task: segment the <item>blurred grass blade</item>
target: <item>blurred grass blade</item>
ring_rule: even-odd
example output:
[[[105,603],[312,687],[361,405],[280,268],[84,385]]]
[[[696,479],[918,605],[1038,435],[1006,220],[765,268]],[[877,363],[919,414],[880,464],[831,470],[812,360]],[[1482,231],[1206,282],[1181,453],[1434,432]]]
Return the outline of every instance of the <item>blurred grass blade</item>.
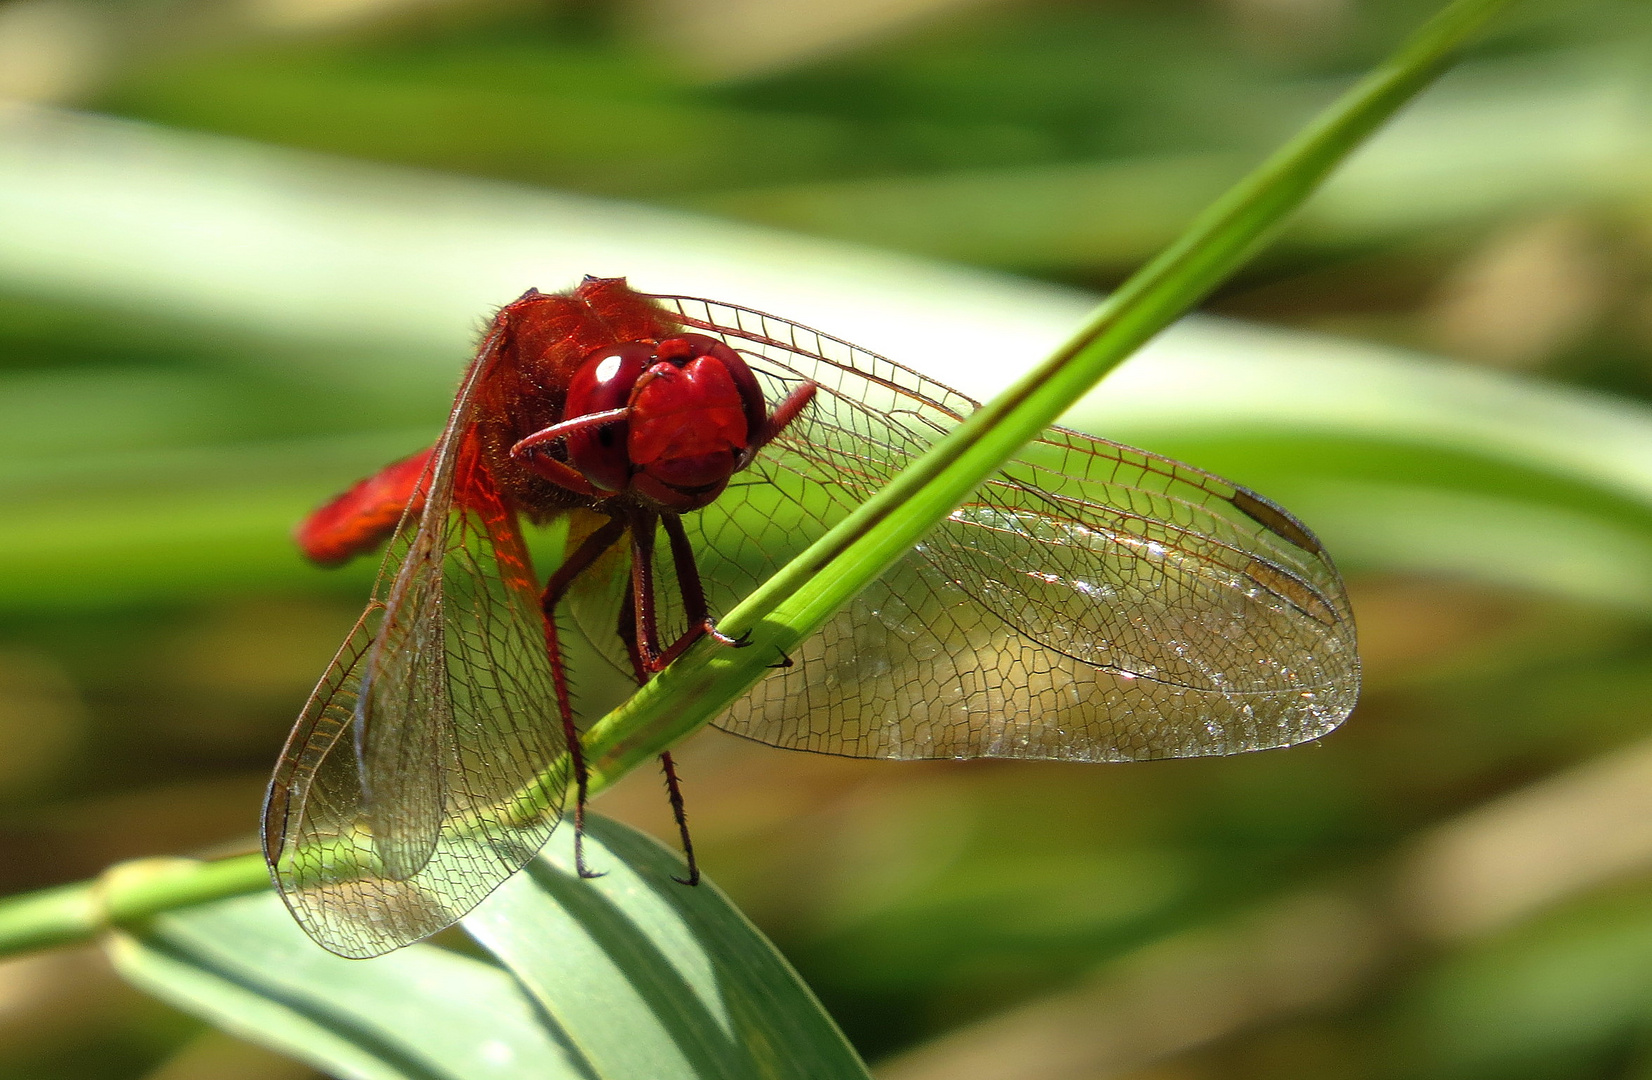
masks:
[[[1536,64],[1530,58],[1483,60],[1453,71],[1434,92],[1368,143],[1309,203],[1281,241],[1290,250],[1342,252],[1356,245],[1417,236],[1431,228],[1495,220],[1515,208],[1561,198],[1582,203],[1633,199],[1648,180],[1640,102],[1650,89],[1644,64],[1627,63],[1617,47],[1563,53]],[[678,194],[675,204],[769,225],[938,257],[1028,271],[1093,273],[1097,266],[1129,267],[1170,241],[1189,217],[1242,173],[1244,154],[1212,151],[867,176],[823,175],[788,184]],[[1330,91],[1299,86],[1296,93]]]
[[[463,922],[467,931],[511,969],[599,1076],[605,1078],[741,1077],[792,1080],[867,1077],[858,1057],[790,966],[713,884],[683,887],[670,879],[685,872],[680,860],[650,839],[620,824],[596,817],[587,836],[587,857],[602,878],[581,881],[573,869],[571,830],[559,830],[538,860],[503,886]]]
[[[1133,362],[1067,415],[1066,422],[1201,465],[1268,494],[1310,523],[1345,569],[1468,578],[1645,613],[1652,606],[1652,410],[1640,403],[1315,335],[1282,333],[1201,320],[1181,330],[1206,342],[1207,352],[1153,349],[1155,363]]]
[[[499,968],[431,946],[418,945],[369,961],[346,960],[322,951],[303,935],[275,895],[268,892],[165,913],[140,928],[112,932],[107,945],[111,960],[122,975],[137,986],[236,1035],[277,1050],[346,1080],[585,1080],[589,1077],[513,978]]]

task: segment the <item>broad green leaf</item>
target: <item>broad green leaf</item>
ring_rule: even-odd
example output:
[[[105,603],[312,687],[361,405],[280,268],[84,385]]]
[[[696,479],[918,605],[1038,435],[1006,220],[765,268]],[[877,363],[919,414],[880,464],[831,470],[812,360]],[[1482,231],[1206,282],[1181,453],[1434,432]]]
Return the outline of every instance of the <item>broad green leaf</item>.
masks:
[[[265,892],[157,915],[144,927],[111,932],[107,952],[122,975],[137,986],[232,1033],[290,1055],[344,1080],[571,1080],[589,1077],[509,972],[484,962],[423,944],[369,961],[346,960],[323,951],[305,936],[273,893]]]
[[[537,861],[509,881],[463,922],[468,931],[514,972],[599,1078],[721,1077],[759,1080],[865,1078],[866,1072],[845,1039],[789,965],[712,883],[686,887],[670,879],[685,872],[680,860],[648,838],[614,822],[598,818],[587,835],[587,861],[604,877],[581,881],[573,870],[572,829],[560,829]]]
[[[587,856],[606,876],[582,881],[572,871],[572,829],[559,830],[543,854],[474,911],[464,925],[499,961],[498,966],[429,945],[415,945],[372,960],[346,960],[321,950],[302,933],[272,892],[173,910],[109,935],[108,952],[125,978],[156,995],[229,1031],[351,1080],[483,1080],[489,1078],[649,1080],[866,1080],[865,1068],[818,1002],[774,948],[710,881],[691,888],[670,880],[683,869],[677,857],[626,826],[594,817],[587,838]]]

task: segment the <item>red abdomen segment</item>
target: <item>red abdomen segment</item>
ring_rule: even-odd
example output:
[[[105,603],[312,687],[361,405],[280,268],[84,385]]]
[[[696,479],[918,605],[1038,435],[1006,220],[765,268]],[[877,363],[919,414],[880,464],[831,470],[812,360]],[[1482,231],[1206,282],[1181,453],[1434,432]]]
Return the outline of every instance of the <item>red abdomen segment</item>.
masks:
[[[417,489],[434,450],[427,450],[390,465],[372,476],[361,481],[308,516],[295,531],[295,539],[306,557],[321,565],[336,565],[376,548],[391,536],[409,505],[416,503],[415,512],[422,507],[423,492]]]

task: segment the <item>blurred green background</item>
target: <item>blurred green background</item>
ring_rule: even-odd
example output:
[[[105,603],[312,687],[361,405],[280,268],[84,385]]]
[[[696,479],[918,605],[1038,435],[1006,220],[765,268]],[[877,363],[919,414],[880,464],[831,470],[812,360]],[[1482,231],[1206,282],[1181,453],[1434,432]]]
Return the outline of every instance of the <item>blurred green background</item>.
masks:
[[[447,174],[627,200],[1099,290],[1116,283],[1206,202],[1434,9],[1423,0],[845,0],[829,6],[791,0],[9,0],[0,4],[0,172],[55,123],[53,152],[102,165],[104,189],[45,192],[85,211],[28,250],[7,247],[0,285],[0,894],[82,878],[123,857],[247,848],[267,770],[294,714],[359,608],[371,567],[322,574],[287,551],[284,528],[346,481],[431,438],[464,355],[462,336],[429,335],[392,278],[361,325],[402,327],[377,354],[350,335],[357,311],[328,307],[332,280],[286,262],[293,191],[266,200],[267,235],[143,233],[138,190],[189,130],[434,172],[370,174],[428,201],[434,231],[462,192],[492,193],[506,222],[517,190],[442,179]],[[1355,535],[1347,561],[1368,676],[1364,700],[1346,727],[1316,746],[1233,759],[1118,766],[863,763],[783,753],[706,731],[680,751],[703,865],[793,960],[864,1055],[888,1078],[1652,1077],[1652,639],[1645,576],[1577,591],[1476,571],[1474,548],[1414,559],[1363,557]],[[1636,401],[1652,397],[1652,13],[1637,2],[1527,3],[1383,147],[1359,160],[1208,310],[1427,353],[1427,365],[1496,368],[1562,400],[1577,387]],[[89,950],[0,963],[0,1077],[303,1077],[310,1073],[125,990]],[[352,230],[371,226],[367,183],[338,162],[225,143],[223,170],[161,194],[207,210],[245,196],[268,167],[313,177],[315,204],[354,190]],[[1471,483],[1466,461],[1389,454],[1349,466],[1378,484]],[[654,777],[632,776],[597,808],[669,837],[669,814]],[[1532,563],[1586,561],[1593,534],[1528,536]],[[1259,460],[1191,436],[1163,447],[1237,473]],[[37,190],[0,184],[0,233],[27,231]],[[262,308],[216,273],[204,250],[268,277]],[[155,271],[109,282],[113,221]],[[790,242],[705,221],[729,247]],[[1644,540],[1652,517],[1645,500],[1618,516]],[[144,122],[139,128],[71,118],[66,107]],[[895,354],[946,381],[947,360]],[[478,291],[472,321],[510,295]]]

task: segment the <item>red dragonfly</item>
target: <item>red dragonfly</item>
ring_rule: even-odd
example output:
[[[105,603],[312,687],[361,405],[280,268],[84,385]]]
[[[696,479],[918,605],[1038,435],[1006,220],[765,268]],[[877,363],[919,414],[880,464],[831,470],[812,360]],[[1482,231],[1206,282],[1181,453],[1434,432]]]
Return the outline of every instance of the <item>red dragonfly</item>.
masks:
[[[493,318],[436,446],[363,481],[309,517],[297,537],[311,559],[334,564],[391,541],[372,600],[307,704],[278,763],[264,810],[265,851],[284,901],[314,940],[342,956],[376,956],[454,923],[537,852],[558,821],[569,785],[581,826],[586,781],[559,637],[571,622],[639,683],[715,627],[710,615],[727,610],[978,406],[973,400],[896,363],[807,328],[732,304],[632,292],[623,279],[588,278],[569,294],[526,293]],[[1111,761],[1229,754],[1310,741],[1339,725],[1358,696],[1358,664],[1350,606],[1332,561],[1307,527],[1263,496],[1177,461],[1066,430],[1049,429],[717,722],[723,729],[779,747],[866,758],[1004,758]],[[571,515],[570,553],[541,585],[519,526]],[[675,773],[665,754],[667,780],[682,823]]]

